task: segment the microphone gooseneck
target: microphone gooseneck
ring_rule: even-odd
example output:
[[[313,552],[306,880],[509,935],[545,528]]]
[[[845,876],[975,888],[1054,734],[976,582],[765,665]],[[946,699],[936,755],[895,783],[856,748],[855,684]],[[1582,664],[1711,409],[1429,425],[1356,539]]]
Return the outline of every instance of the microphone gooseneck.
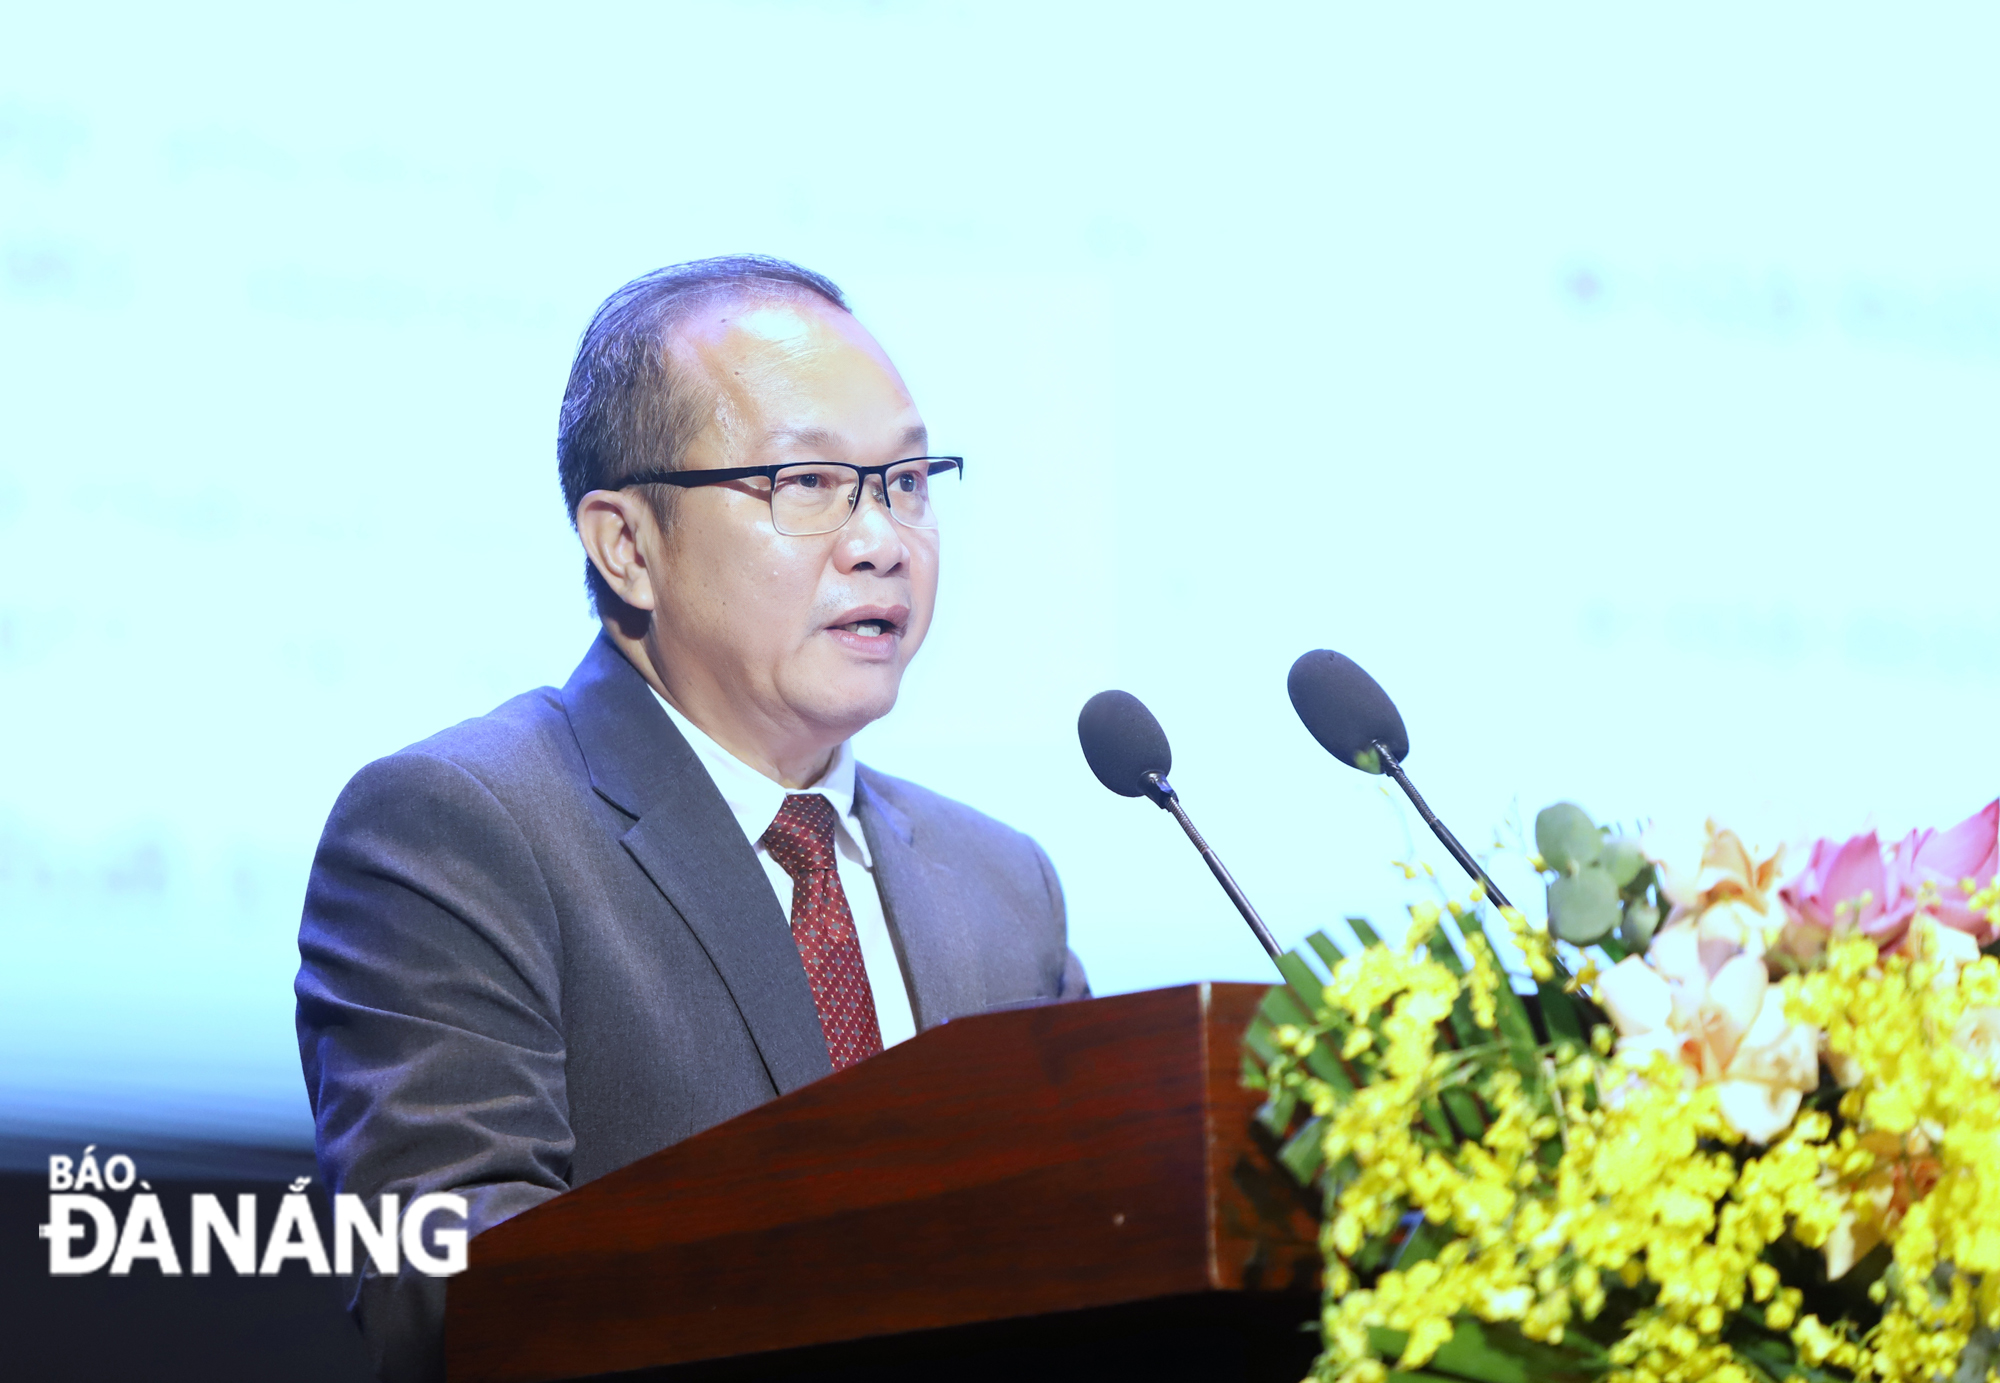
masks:
[[[1152,775],[1160,805],[1171,812],[1209,867],[1211,872],[1258,939],[1270,957],[1275,961],[1281,956],[1282,950],[1252,905],[1218,857],[1202,836],[1181,804],[1177,794],[1163,775]]]
[[[1110,689],[1090,698],[1079,715],[1078,732],[1083,753],[1094,774],[1105,787],[1125,797],[1147,797],[1174,816],[1222,888],[1274,962],[1283,954],[1281,948],[1239,886],[1195,826],[1166,776],[1171,768],[1171,750],[1163,729],[1143,703],[1129,693]]]
[[[1393,701],[1374,678],[1351,659],[1331,650],[1319,649],[1300,656],[1288,674],[1288,691],[1296,712],[1312,736],[1338,760],[1361,771],[1391,776],[1450,854],[1499,908],[1512,909],[1512,905],[1491,878],[1426,803],[1401,766],[1410,753],[1407,729]]]
[[[1393,778],[1408,797],[1422,818],[1453,857],[1470,876],[1481,885],[1487,895],[1502,909],[1511,909],[1512,905],[1486,872],[1429,807],[1415,787],[1388,746],[1377,741],[1373,744],[1382,759],[1385,772]]]

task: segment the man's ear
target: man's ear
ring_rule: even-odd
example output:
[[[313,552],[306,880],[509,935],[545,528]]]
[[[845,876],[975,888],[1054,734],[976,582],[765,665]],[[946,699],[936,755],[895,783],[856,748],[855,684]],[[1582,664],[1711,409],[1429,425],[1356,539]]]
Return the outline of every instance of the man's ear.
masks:
[[[649,612],[657,608],[653,580],[642,537],[656,531],[657,522],[646,500],[631,491],[596,490],[587,493],[579,502],[575,516],[577,532],[588,557],[605,583],[620,600],[635,610]]]

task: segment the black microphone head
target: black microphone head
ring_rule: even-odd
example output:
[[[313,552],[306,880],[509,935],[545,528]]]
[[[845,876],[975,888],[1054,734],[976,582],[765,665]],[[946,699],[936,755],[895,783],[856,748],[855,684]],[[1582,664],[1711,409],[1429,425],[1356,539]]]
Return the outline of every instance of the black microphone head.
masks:
[[[1078,732],[1084,756],[1100,782],[1115,793],[1130,797],[1148,796],[1159,802],[1162,795],[1146,775],[1153,772],[1164,777],[1171,769],[1171,751],[1164,731],[1149,710],[1135,697],[1125,691],[1107,690],[1088,699],[1078,719]]]
[[[1408,734],[1396,706],[1379,684],[1355,662],[1339,653],[1321,648],[1300,656],[1288,675],[1288,690],[1296,712],[1315,739],[1341,762],[1376,774],[1384,771],[1373,744],[1380,740],[1399,763],[1409,756]]]

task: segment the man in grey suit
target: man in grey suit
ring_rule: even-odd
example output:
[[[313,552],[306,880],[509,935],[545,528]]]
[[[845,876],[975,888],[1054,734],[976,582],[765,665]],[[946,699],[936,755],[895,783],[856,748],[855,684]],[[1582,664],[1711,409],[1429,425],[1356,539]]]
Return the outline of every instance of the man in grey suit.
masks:
[[[362,769],[336,802],[314,862],[301,925],[297,1025],[324,1181],[338,1194],[463,1194],[476,1232],[942,1021],[1007,1003],[1083,997],[1086,981],[1067,944],[1062,891],[1036,843],[968,808],[855,763],[849,739],[891,708],[934,609],[940,529],[963,462],[929,455],[924,424],[897,371],[830,282],[783,261],[748,257],[683,264],[637,279],[607,300],[585,332],[561,409],[558,466],[603,632],[564,687],[534,691]],[[362,1268],[352,1305],[381,1374],[394,1380],[441,1377],[445,1279]]]

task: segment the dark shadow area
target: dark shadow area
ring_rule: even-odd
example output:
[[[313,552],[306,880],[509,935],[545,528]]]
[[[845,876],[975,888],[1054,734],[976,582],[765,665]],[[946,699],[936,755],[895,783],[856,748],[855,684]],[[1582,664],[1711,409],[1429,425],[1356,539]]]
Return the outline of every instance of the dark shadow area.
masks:
[[[128,1138],[115,1146],[133,1154],[165,1211],[184,1275],[164,1277],[154,1262],[138,1262],[126,1278],[105,1271],[54,1278],[38,1227],[48,1219],[49,1189],[46,1167],[24,1172],[25,1143],[0,1177],[0,1376],[23,1383],[371,1383],[363,1345],[344,1308],[344,1284],[291,1261],[274,1277],[239,1277],[219,1257],[211,1277],[190,1276],[189,1204],[195,1192],[215,1194],[230,1206],[241,1192],[257,1196],[260,1247],[289,1180],[312,1171],[310,1151],[201,1144],[141,1146]],[[1047,1383],[1141,1377],[1165,1383],[1297,1383],[1316,1354],[1317,1295],[1218,1293],[797,1350],[616,1376],[623,1383],[951,1383]],[[130,1194],[108,1193],[103,1198],[122,1221]],[[315,1211],[329,1243],[327,1206],[314,1187]]]
[[[789,1383],[1018,1383],[1099,1383],[1114,1379],[1145,1379],[1152,1383],[1297,1383],[1309,1370],[1318,1348],[1318,1335],[1305,1328],[1318,1318],[1318,1295],[1211,1294],[781,1352],[747,1358],[604,1376],[595,1383]]]
[[[39,1227],[47,1221],[50,1191],[43,1152],[43,1171],[0,1173],[0,1372],[0,1377],[19,1383],[363,1383],[371,1379],[359,1334],[346,1314],[341,1280],[311,1275],[303,1263],[289,1262],[275,1277],[237,1277],[224,1261],[210,1277],[189,1277],[188,1214],[193,1193],[217,1193],[229,1207],[240,1192],[258,1196],[259,1245],[291,1177],[313,1172],[310,1151],[188,1145],[139,1151],[121,1143],[118,1150],[132,1152],[161,1201],[185,1275],[167,1278],[152,1261],[136,1262],[129,1277],[112,1277],[107,1269],[84,1276],[53,1277]],[[103,1198],[122,1221],[130,1196],[112,1193]],[[324,1238],[329,1221],[323,1197],[315,1203]]]

